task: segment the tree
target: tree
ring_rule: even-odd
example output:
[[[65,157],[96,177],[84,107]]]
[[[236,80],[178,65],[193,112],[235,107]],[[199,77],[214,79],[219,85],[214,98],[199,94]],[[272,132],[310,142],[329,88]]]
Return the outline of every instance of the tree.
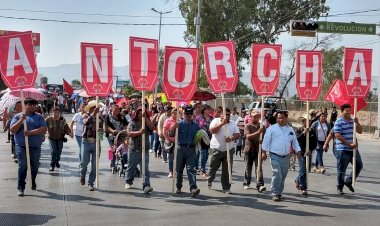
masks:
[[[202,27],[200,38],[201,42],[226,41],[234,40],[236,44],[236,59],[238,63],[239,75],[244,69],[244,64],[250,57],[250,47],[252,43],[273,43],[277,40],[280,33],[288,30],[289,22],[292,19],[302,20],[317,19],[322,12],[327,12],[329,8],[324,5],[320,0],[271,0],[273,1],[265,0],[260,1],[256,0],[204,0],[201,7]],[[193,45],[195,41],[196,28],[194,24],[194,18],[197,14],[197,0],[182,0],[179,4],[179,8],[187,24],[187,30],[183,36],[189,45]],[[208,85],[202,70],[198,80],[198,87],[207,87]],[[240,82],[237,89],[244,89]],[[200,62],[200,68],[202,68],[202,62]]]
[[[209,0],[202,1],[201,12],[202,22],[200,42],[226,41],[233,40],[237,43],[236,48],[236,52],[237,62],[241,63],[244,59],[248,60],[250,56],[250,46],[253,42],[262,43],[274,43],[277,39],[280,33],[288,30],[289,20],[294,19],[301,20],[318,19],[321,12],[327,12],[329,8],[321,4],[320,0],[260,0]],[[179,4],[179,8],[187,24],[187,30],[184,35],[185,40],[191,45],[195,43],[195,38],[196,28],[194,24],[194,18],[197,13],[197,0],[182,0]]]
[[[337,34],[331,34],[329,35],[315,38],[308,42],[304,42],[296,44],[293,48],[285,50],[283,55],[285,59],[281,61],[290,62],[285,68],[285,73],[281,74],[279,85],[277,89],[278,96],[283,97],[288,91],[289,85],[295,75],[296,69],[296,54],[297,50],[307,50],[328,49],[331,44],[335,41],[340,39],[341,35]],[[323,63],[323,77],[324,79],[325,73],[329,74],[333,74],[333,72],[328,72],[330,68],[325,68]],[[323,98],[323,95],[320,96]]]
[[[81,81],[80,81],[76,79],[74,80],[72,80],[71,85],[73,88],[78,89],[82,89],[83,87]]]
[[[344,51],[344,47],[340,47],[336,49],[334,49],[322,50],[323,54],[323,80],[322,93],[321,97],[324,97],[333,83],[335,79],[342,79],[343,75],[343,67],[342,63]]]

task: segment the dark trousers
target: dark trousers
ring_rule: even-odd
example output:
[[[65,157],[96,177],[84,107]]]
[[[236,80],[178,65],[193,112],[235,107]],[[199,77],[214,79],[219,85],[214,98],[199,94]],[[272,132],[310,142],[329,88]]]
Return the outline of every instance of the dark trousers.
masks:
[[[25,189],[25,180],[27,176],[27,165],[26,150],[25,146],[20,146],[16,145],[16,150],[18,161],[18,184],[17,188],[23,190]],[[33,181],[36,177],[38,172],[40,156],[41,154],[41,147],[29,147],[30,160],[31,170],[31,175]]]
[[[216,149],[211,148],[209,151],[210,165],[209,170],[209,174],[208,183],[212,183],[215,178],[217,170],[219,169],[220,165],[222,165],[222,172],[221,179],[222,189],[225,190],[229,190],[231,186],[229,182],[228,162],[227,155],[227,151],[220,151]],[[231,168],[232,170],[232,166],[234,150],[230,148],[230,156]]]
[[[189,182],[190,190],[197,189],[196,180],[196,174],[194,169],[196,158],[196,154],[195,147],[191,147],[179,146],[178,149],[176,159],[177,163],[176,167],[177,177],[177,182],[176,186],[178,190],[182,188],[183,180],[183,173],[185,166],[186,166],[188,178]]]
[[[344,151],[336,150],[335,152],[337,159],[337,186],[339,189],[343,189],[344,185],[344,183],[348,183],[351,184],[352,182],[352,171],[350,175],[351,176],[349,176],[345,178],[346,170],[349,163],[353,164],[352,163],[353,157],[353,151]],[[357,178],[361,171],[363,167],[363,163],[360,154],[358,150],[356,150],[356,173],[355,178]]]
[[[245,176],[243,185],[245,185],[249,186],[251,182],[251,175],[252,173],[253,163],[255,163],[255,170],[256,186],[257,188],[264,185],[263,174],[262,168],[261,166],[260,171],[259,178],[257,178],[258,162],[258,153],[259,152],[256,151],[252,152],[244,153],[245,167]]]

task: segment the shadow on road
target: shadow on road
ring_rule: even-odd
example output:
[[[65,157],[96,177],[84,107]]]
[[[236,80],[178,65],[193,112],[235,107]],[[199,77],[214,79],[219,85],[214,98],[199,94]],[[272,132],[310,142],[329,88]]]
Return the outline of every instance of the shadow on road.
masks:
[[[28,214],[8,213],[0,213],[0,225],[8,225],[19,226],[36,225],[40,225],[45,224],[50,220],[54,219],[56,217],[54,216],[48,215]]]

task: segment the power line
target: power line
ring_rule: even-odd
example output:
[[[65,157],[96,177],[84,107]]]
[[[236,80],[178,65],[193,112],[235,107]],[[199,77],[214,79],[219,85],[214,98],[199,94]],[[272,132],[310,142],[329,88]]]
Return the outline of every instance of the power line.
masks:
[[[0,11],[5,11],[24,12],[40,13],[51,14],[57,14],[72,15],[76,15],[95,16],[116,17],[124,17],[143,18],[156,18],[159,16],[140,15],[133,15],[119,14],[115,14],[95,13],[89,13],[77,12],[57,11],[34,10],[21,9],[1,8],[0,7]],[[164,18],[181,18],[183,17],[168,16]]]
[[[328,17],[340,16],[343,15],[351,15],[364,13],[371,12],[375,12],[380,11],[380,9],[367,9],[369,10],[364,10],[351,12],[343,13],[338,14],[328,15]]]
[[[1,16],[0,17],[1,18],[11,19],[22,20],[36,21],[51,22],[67,23],[76,24],[85,24],[104,25],[109,25],[128,26],[158,26],[161,24],[155,23],[125,23],[107,22],[103,22],[83,21],[77,21],[65,20],[49,19],[33,18],[21,17]],[[173,26],[184,26],[188,24],[176,23],[164,23],[160,25]]]

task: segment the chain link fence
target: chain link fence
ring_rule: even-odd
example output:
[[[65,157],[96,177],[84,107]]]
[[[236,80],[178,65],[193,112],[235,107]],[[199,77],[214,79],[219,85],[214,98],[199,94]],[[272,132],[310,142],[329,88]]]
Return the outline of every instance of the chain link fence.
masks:
[[[367,102],[367,106],[359,111],[357,114],[360,124],[364,127],[364,131],[368,133],[374,133],[377,127],[378,111],[378,102]],[[290,114],[289,115],[291,121],[296,121],[302,114],[306,112],[306,102],[301,101],[297,100],[286,100],[286,104]],[[250,97],[246,97],[240,98],[225,98],[226,106],[231,109],[236,106],[239,112],[241,112],[242,102],[246,108],[254,101],[262,101],[259,99]],[[314,109],[318,110],[326,107],[328,110],[328,121],[333,106],[335,105],[331,102],[323,101],[310,101],[309,103],[310,109]],[[214,108],[218,106],[222,106],[222,100],[219,96],[217,99],[205,102],[209,105]],[[340,113],[339,106],[336,106],[339,113]],[[352,112],[353,114],[353,107]]]

